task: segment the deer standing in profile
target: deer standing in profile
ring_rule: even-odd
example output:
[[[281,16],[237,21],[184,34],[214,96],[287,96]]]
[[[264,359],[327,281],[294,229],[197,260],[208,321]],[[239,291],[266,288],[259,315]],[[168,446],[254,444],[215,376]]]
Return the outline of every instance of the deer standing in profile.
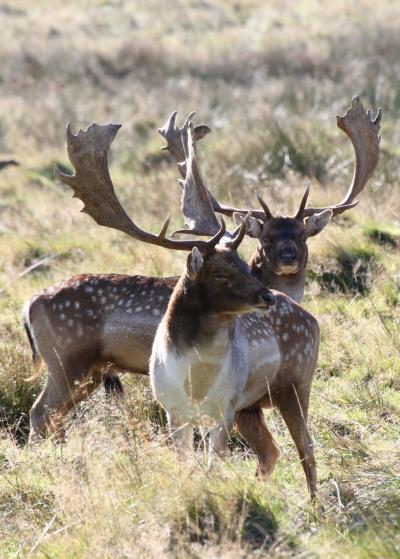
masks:
[[[31,409],[31,438],[42,435],[47,429],[53,433],[61,425],[63,416],[78,402],[87,397],[101,383],[112,365],[112,372],[120,370],[146,374],[153,340],[157,328],[178,278],[159,278],[113,274],[101,275],[84,274],[72,278],[44,291],[30,301],[26,308],[25,323],[37,365],[42,357],[48,366],[49,373],[45,388]],[[357,98],[346,115],[337,120],[352,140],[356,155],[356,166],[353,181],[344,203],[328,208],[306,208],[305,196],[295,218],[274,218],[264,203],[262,211],[253,211],[247,222],[247,230],[259,238],[261,245],[251,263],[253,272],[264,280],[270,276],[270,282],[274,287],[282,279],[282,289],[285,289],[285,268],[276,269],[276,265],[287,266],[288,255],[285,247],[295,251],[295,257],[290,255],[291,274],[295,279],[294,284],[304,287],[304,269],[307,257],[306,237],[321,230],[321,213],[328,222],[330,216],[353,206],[355,198],[362,190],[377,164],[379,149],[379,125],[380,113],[373,123]],[[65,175],[58,171],[59,178],[74,189],[75,195],[85,202],[85,210],[100,224],[116,228],[134,236],[136,231],[117,200],[108,170],[108,151],[119,127],[114,125],[102,126],[92,125],[86,132],[80,131],[76,136],[67,128],[68,152],[76,171],[74,176]],[[235,212],[244,216],[245,211],[219,205],[204,185],[194,156],[187,170],[187,165],[179,166],[188,177],[183,186],[183,211],[188,223],[201,223],[203,234],[212,234],[218,226],[212,207],[231,216]],[[257,405],[248,410],[243,410],[237,421],[239,429],[257,453],[261,470],[266,470],[267,454],[275,457],[277,452],[263,418],[261,406]],[[167,138],[169,151],[173,151],[171,133],[175,144],[185,145],[181,136],[187,134],[190,121],[180,130],[175,127],[174,115],[160,132]],[[194,138],[204,136],[204,127],[195,127]]]

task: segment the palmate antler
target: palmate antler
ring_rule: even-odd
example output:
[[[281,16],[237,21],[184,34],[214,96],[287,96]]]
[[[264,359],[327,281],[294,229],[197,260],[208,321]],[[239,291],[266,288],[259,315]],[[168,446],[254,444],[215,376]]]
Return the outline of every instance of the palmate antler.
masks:
[[[361,193],[374,171],[379,161],[380,127],[382,112],[380,108],[375,118],[372,122],[370,111],[365,110],[358,96],[352,98],[352,106],[344,116],[337,116],[337,126],[348,135],[353,145],[355,156],[355,166],[352,182],[345,197],[339,204],[325,207],[306,207],[309,190],[309,184],[307,184],[299,209],[294,217],[298,219],[302,219],[330,208],[334,216],[352,208],[358,204],[357,196]],[[231,207],[220,204],[210,194],[214,211],[231,217],[235,212],[245,216],[249,210]],[[252,210],[252,216],[264,222],[271,218],[272,214],[267,205],[258,194],[256,195],[263,210]]]
[[[180,129],[176,124],[177,111],[174,111],[163,127],[158,129],[161,136],[166,140],[167,144],[163,149],[168,150],[175,158],[181,176],[185,177],[185,181],[179,181],[182,188],[182,195],[181,206],[186,228],[175,232],[188,234],[205,235],[214,234],[218,227],[218,222],[213,208],[220,206],[206,186],[201,175],[197,159],[196,142],[207,134],[211,132],[211,128],[204,124],[195,126],[192,121],[195,112],[190,113]],[[189,128],[191,128],[193,141],[193,152],[192,173],[186,174],[186,160],[189,160],[189,154],[187,149]]]
[[[247,212],[220,204],[204,183],[201,177],[193,177],[200,179],[192,181],[190,185],[185,185],[181,182],[183,190],[181,209],[184,216],[185,222],[188,228],[179,232],[190,234],[211,234],[215,229],[215,212],[229,216],[237,211],[246,215]],[[166,141],[167,145],[161,149],[169,151],[175,159],[181,176],[185,178],[185,160],[187,156],[184,145],[187,143],[187,129],[196,112],[191,112],[186,119],[181,129],[176,124],[177,111],[174,111],[163,126],[157,130]],[[212,131],[211,128],[204,124],[194,126],[194,137],[196,142]],[[252,210],[252,215],[261,219],[265,217],[263,211]],[[208,225],[203,218],[208,215]],[[198,219],[199,211],[202,217]]]
[[[159,234],[155,235],[139,228],[126,213],[116,196],[108,168],[108,155],[109,149],[121,125],[110,124],[103,126],[94,123],[85,131],[81,130],[74,136],[68,123],[67,128],[67,142],[69,158],[76,171],[75,175],[68,175],[62,172],[59,168],[55,167],[55,176],[74,190],[74,197],[79,198],[84,204],[82,211],[88,214],[100,225],[119,230],[136,239],[148,243],[172,249],[189,251],[196,246],[200,251],[205,252],[215,247],[224,235],[227,228],[223,220],[212,238],[208,241],[198,240],[175,240],[166,237],[170,217],[167,218]],[[192,137],[192,129],[188,126],[188,136],[186,147],[188,153],[185,182],[191,183],[191,177],[196,175],[196,159],[194,149],[195,142]]]
[[[352,98],[352,104],[344,116],[337,116],[337,126],[346,133],[352,142],[355,154],[355,164],[352,182],[345,197],[339,204],[325,208],[313,208],[309,207],[304,210],[303,217],[309,216],[330,208],[335,216],[355,206],[359,201],[355,199],[363,190],[368,181],[371,177],[379,161],[380,129],[380,124],[382,116],[382,111],[379,107],[375,120],[371,121],[371,114],[370,109],[366,111],[358,96]]]

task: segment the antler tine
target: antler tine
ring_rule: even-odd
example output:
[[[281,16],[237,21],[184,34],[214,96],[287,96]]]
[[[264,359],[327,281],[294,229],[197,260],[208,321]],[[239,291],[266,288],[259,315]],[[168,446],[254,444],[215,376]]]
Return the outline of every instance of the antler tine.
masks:
[[[333,206],[320,208],[306,208],[303,214],[303,218],[330,208],[335,216],[353,207],[358,203],[355,199],[363,190],[368,181],[371,177],[379,161],[380,125],[383,110],[379,109],[374,120],[372,122],[370,110],[366,111],[358,96],[352,98],[352,104],[344,116],[337,116],[337,126],[347,134],[353,145],[355,156],[355,165],[352,182],[344,199],[338,204]]]
[[[263,220],[264,221],[266,221],[272,218],[273,216],[267,205],[261,196],[257,191],[256,193],[257,199],[263,210],[264,215]]]
[[[232,217],[233,213],[237,213],[245,217],[250,210],[249,209],[239,208],[219,204],[213,197],[212,202],[214,210],[219,213],[225,215]],[[267,205],[260,195],[256,192],[257,198],[263,210],[251,210],[251,215],[259,220],[264,222],[273,217],[273,216]]]
[[[237,232],[232,238],[227,245],[232,249],[236,251],[243,240],[244,237],[246,232],[246,225],[248,221],[252,214],[251,208],[242,221],[242,222],[239,227]]]
[[[311,181],[307,180],[304,193],[298,210],[295,216],[293,217],[296,219],[302,220],[304,213],[305,208],[309,194],[310,188],[310,182]]]
[[[223,221],[214,237],[208,241],[198,240],[173,240],[166,237],[170,217],[168,217],[158,235],[144,231],[133,222],[126,213],[116,196],[108,168],[108,154],[110,146],[121,126],[113,124],[102,126],[94,123],[85,131],[80,130],[75,136],[72,132],[69,122],[66,131],[69,158],[76,171],[74,175],[65,174],[59,168],[55,166],[55,176],[74,190],[74,197],[79,198],[84,204],[82,211],[88,214],[100,225],[119,230],[136,239],[144,242],[171,249],[189,251],[196,247],[202,251],[207,251],[218,243],[224,234],[226,228]]]

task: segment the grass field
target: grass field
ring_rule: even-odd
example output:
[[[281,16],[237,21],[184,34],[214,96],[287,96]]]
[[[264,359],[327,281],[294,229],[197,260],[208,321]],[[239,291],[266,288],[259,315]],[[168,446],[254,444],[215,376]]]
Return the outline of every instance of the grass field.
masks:
[[[0,158],[12,155],[21,165],[0,172],[0,558],[242,557],[391,559],[400,556],[400,420],[400,298],[400,149],[400,4],[389,0],[356,2],[307,0],[283,3],[276,0],[198,1],[69,1],[1,0],[0,5]],[[113,146],[111,169],[121,200],[137,222],[155,231],[171,210],[175,226],[181,224],[176,168],[160,149],[162,142],[156,130],[176,108],[182,119],[191,110],[214,129],[199,148],[202,168],[212,191],[224,202],[254,206],[256,187],[276,212],[285,214],[297,207],[307,176],[312,180],[311,203],[338,203],[351,181],[353,153],[349,142],[336,127],[335,114],[343,114],[356,93],[373,112],[383,107],[381,162],[358,206],[309,242],[310,258],[305,306],[318,317],[322,331],[321,351],[311,398],[310,423],[315,442],[320,483],[318,503],[311,507],[297,454],[279,415],[272,411],[267,420],[283,451],[275,473],[267,483],[255,478],[255,457],[237,441],[229,460],[208,473],[202,455],[196,463],[180,463],[165,442],[147,381],[125,375],[126,397],[123,403],[107,402],[101,390],[69,419],[66,444],[54,445],[50,440],[36,448],[25,447],[28,411],[44,380],[24,381],[34,372],[20,317],[22,304],[37,291],[77,272],[112,272],[166,275],[181,273],[184,256],[136,243],[116,232],[100,228],[79,211],[81,205],[53,177],[53,162],[69,167],[65,146],[65,124],[71,120],[75,130],[94,122],[119,122],[124,125]],[[256,245],[247,239],[241,252],[248,257]]]

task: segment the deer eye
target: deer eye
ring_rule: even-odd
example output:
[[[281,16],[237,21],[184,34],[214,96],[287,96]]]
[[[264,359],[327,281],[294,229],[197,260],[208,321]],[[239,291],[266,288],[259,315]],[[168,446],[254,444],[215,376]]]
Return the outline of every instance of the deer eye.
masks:
[[[271,238],[267,239],[264,239],[262,243],[263,245],[263,246],[267,247],[271,247],[273,244],[273,239],[269,239]]]

